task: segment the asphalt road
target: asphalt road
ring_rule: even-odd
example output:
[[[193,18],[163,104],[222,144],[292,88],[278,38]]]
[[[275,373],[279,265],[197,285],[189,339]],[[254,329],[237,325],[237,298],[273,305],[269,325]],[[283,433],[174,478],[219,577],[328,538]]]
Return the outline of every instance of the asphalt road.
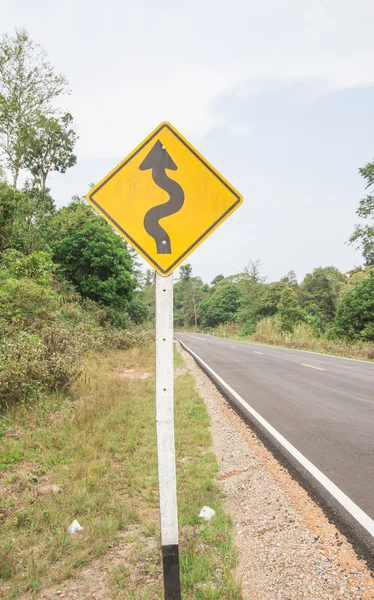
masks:
[[[176,337],[184,343],[204,361],[253,408],[370,517],[374,520],[374,364],[312,353],[233,341],[197,334],[177,333]]]

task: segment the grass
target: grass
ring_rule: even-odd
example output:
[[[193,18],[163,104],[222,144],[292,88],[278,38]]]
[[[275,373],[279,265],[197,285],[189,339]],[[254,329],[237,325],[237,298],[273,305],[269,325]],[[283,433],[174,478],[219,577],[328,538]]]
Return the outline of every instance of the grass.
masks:
[[[89,565],[95,559],[108,566],[109,598],[163,599],[160,561],[157,472],[154,408],[154,378],[139,380],[114,377],[115,369],[124,367],[153,373],[153,346],[146,348],[112,352],[91,359],[68,396],[57,395],[46,398],[37,405],[18,407],[4,415],[0,422],[1,450],[0,497],[0,597],[10,600],[27,591],[33,593],[51,587],[56,590],[63,581],[76,575],[82,565]],[[218,471],[215,455],[210,450],[209,419],[203,402],[195,390],[193,378],[186,373],[176,377],[175,392],[176,443],[182,585],[184,599],[202,600],[215,599],[240,600],[241,592],[233,577],[236,558],[231,536],[232,522],[224,509],[221,492],[215,481]],[[203,522],[197,517],[203,505],[211,506],[218,513],[210,522]],[[66,529],[74,518],[85,528],[81,533],[71,536]],[[174,365],[180,369],[185,365],[178,353]],[[59,486],[59,493],[51,492],[51,485]]]
[[[369,361],[374,361],[374,343],[352,343],[342,340],[330,340],[324,337],[317,337],[313,335],[310,328],[304,324],[297,325],[292,333],[282,331],[279,324],[275,323],[272,319],[263,319],[257,326],[255,332],[251,335],[241,335],[237,324],[231,323],[207,330],[201,330],[201,333],[209,333],[224,338],[241,341],[301,350]]]

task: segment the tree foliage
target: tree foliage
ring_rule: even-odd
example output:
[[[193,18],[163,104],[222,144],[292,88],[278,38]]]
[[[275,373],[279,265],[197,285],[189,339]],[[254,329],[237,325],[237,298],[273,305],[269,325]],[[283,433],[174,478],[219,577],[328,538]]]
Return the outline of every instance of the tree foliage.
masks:
[[[374,272],[371,271],[369,277],[360,281],[349,291],[343,294],[338,304],[333,329],[336,336],[347,338],[352,341],[362,340],[365,341],[374,341]]]
[[[353,233],[349,239],[350,243],[355,245],[361,249],[364,257],[366,266],[374,265],[374,160],[368,164],[358,170],[366,182],[366,188],[371,192],[364,198],[360,201],[359,206],[356,212],[357,216],[367,222],[364,224],[357,224],[354,229]]]
[[[14,186],[16,187],[20,171],[23,166],[28,147],[28,140],[30,132],[37,122],[41,115],[50,116],[54,110],[53,101],[59,96],[67,91],[67,80],[61,75],[56,74],[43,49],[32,41],[26,29],[17,29],[13,38],[5,34],[0,43],[0,150],[5,161],[6,166],[11,172]]]
[[[310,314],[320,318],[321,322],[326,324],[332,321],[334,317],[338,298],[342,286],[347,279],[339,270],[332,266],[327,267],[319,267],[313,270],[313,272],[306,275],[302,284],[299,289],[300,303]]]
[[[69,112],[60,117],[48,117],[42,114],[39,115],[34,124],[29,127],[26,136],[26,147],[23,161],[23,165],[40,185],[43,190],[45,190],[47,177],[51,171],[56,171],[64,174],[68,168],[73,167],[76,163],[76,156],[73,152],[77,137],[72,125],[73,119]]]
[[[295,291],[289,287],[285,287],[281,293],[280,299],[278,305],[278,314],[283,331],[292,331],[296,324],[304,320],[305,320],[305,313],[299,304],[297,295]]]
[[[117,310],[126,311],[132,299],[136,284],[132,271],[132,263],[131,258],[121,238],[98,216],[81,226],[71,227],[67,233],[54,244],[54,261],[58,264],[57,273],[60,277],[64,277],[72,283],[80,294],[104,305],[112,307]],[[74,213],[76,207],[72,207]]]
[[[177,327],[193,326],[196,327],[201,323],[201,302],[204,296],[203,287],[203,283],[201,279],[193,276],[191,264],[181,266],[179,279],[174,286],[174,322]]]
[[[202,324],[203,326],[214,327],[228,322],[237,320],[237,314],[241,304],[242,297],[240,289],[236,286],[232,284],[224,284],[225,279],[220,279],[218,285],[214,285],[214,290],[212,294],[205,297],[201,302]]]
[[[22,192],[5,183],[0,183],[0,251],[10,248],[14,248],[27,254],[40,250],[48,250],[50,241],[49,230],[49,220],[55,211],[54,203],[47,190],[42,190],[26,182]]]

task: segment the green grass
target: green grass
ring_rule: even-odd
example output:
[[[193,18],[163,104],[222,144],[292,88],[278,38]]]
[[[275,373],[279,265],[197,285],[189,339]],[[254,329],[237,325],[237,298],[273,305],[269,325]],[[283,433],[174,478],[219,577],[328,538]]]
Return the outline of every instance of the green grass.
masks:
[[[89,360],[83,374],[73,387],[70,396],[53,396],[36,405],[18,407],[4,415],[0,422],[1,447],[0,496],[0,596],[9,600],[26,591],[36,592],[52,585],[56,587],[93,559],[104,560],[113,544],[126,550],[126,558],[110,567],[111,598],[163,599],[160,565],[157,474],[154,405],[154,377],[143,380],[124,380],[113,377],[114,369],[123,367],[152,372],[154,360],[153,346],[146,348],[112,352]],[[182,583],[184,600],[216,599],[240,600],[241,592],[233,577],[236,557],[232,542],[232,523],[223,506],[222,495],[216,481],[218,468],[215,456],[209,449],[211,445],[208,416],[203,402],[196,391],[192,375],[182,375],[176,378],[175,389],[176,444]],[[218,514],[206,523],[197,517],[203,505],[211,506]],[[85,529],[72,537],[66,530],[75,517]],[[47,484],[59,485],[60,493],[40,495],[39,489]],[[177,353],[174,366],[181,368],[185,365]],[[137,577],[132,576],[135,564]]]

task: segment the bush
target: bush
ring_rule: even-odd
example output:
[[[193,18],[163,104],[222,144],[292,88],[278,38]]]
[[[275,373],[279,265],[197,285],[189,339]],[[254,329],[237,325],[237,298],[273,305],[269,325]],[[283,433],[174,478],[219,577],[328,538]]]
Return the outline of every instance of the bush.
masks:
[[[86,335],[81,337],[80,332],[75,329],[70,331],[56,323],[53,328],[46,329],[39,335],[24,331],[8,331],[9,335],[2,341],[0,352],[0,409],[18,401],[34,398],[45,392],[64,388],[69,385],[80,372],[82,350],[87,348]]]
[[[151,339],[151,333],[135,329],[118,329],[108,324],[112,317],[108,315],[109,307],[101,306],[87,299],[79,303],[80,297],[72,287],[63,282],[54,288],[38,283],[38,272],[36,272],[37,279],[22,278],[18,279],[3,269],[0,273],[0,410],[7,406],[22,401],[30,401],[45,393],[68,387],[81,371],[84,355],[91,351],[101,351],[107,348],[127,349],[135,345],[143,345]],[[118,311],[118,316],[127,317]]]
[[[127,349],[136,346],[145,346],[153,339],[154,335],[153,331],[149,330],[137,329],[128,330],[108,329],[105,333],[103,341],[103,347],[113,349]]]
[[[48,284],[50,280],[53,264],[51,255],[45,252],[35,252],[29,255],[26,255],[14,249],[5,250],[1,255],[1,260],[0,262],[2,269],[8,271],[10,275],[19,278],[26,277],[37,281],[37,283],[44,285]]]
[[[0,317],[10,323],[24,329],[34,331],[39,330],[45,325],[54,322],[61,307],[61,300],[56,292],[49,287],[45,287],[40,285],[35,281],[26,278],[20,279],[16,279],[7,272],[3,272],[0,277]]]

